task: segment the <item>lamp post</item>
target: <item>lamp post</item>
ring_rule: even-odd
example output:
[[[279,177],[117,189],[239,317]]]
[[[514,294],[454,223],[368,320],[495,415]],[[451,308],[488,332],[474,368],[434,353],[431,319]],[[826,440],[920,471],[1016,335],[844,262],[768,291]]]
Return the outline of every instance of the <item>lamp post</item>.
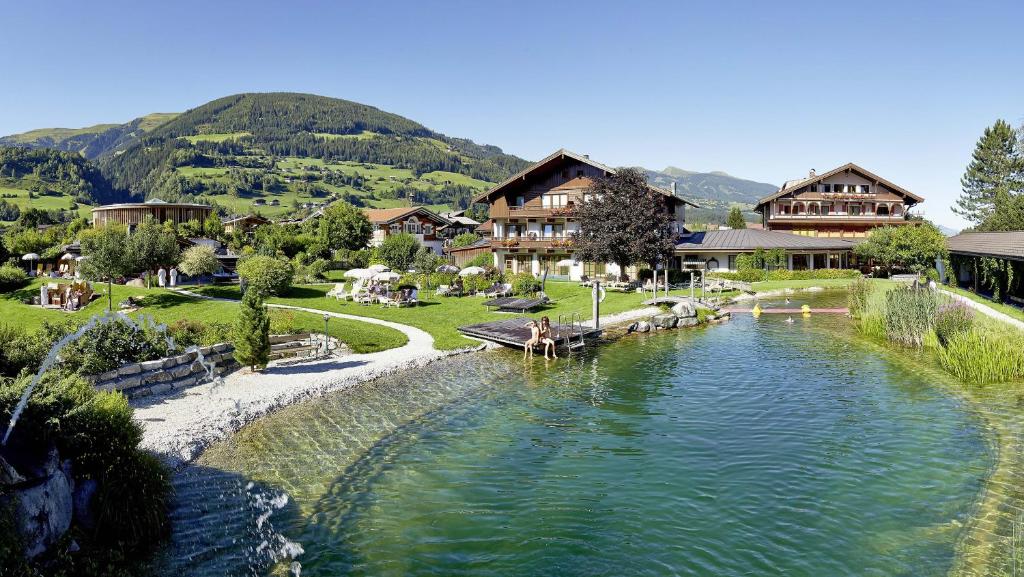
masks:
[[[328,322],[330,317],[327,313],[323,314],[324,326],[324,349],[323,347],[325,358],[329,353],[329,345],[328,326]]]

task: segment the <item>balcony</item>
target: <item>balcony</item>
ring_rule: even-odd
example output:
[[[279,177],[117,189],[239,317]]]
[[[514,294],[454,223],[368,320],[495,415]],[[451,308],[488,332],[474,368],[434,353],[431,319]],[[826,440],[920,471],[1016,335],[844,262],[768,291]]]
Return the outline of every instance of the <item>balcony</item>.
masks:
[[[563,207],[521,206],[510,206],[505,209],[500,209],[496,207],[492,206],[489,212],[490,218],[564,218],[572,216],[574,209],[572,203]]]
[[[879,222],[890,223],[895,223],[906,221],[905,215],[893,215],[861,214],[853,215],[846,213],[812,214],[801,213],[799,214],[774,214],[770,215],[769,220],[775,222],[806,222],[810,221],[828,223],[842,223],[846,222],[857,223],[875,223]]]
[[[552,236],[548,237],[537,235],[525,236],[499,238],[491,238],[491,248],[513,251],[518,250],[528,250],[549,249],[563,251],[571,250],[574,241],[568,236]]]

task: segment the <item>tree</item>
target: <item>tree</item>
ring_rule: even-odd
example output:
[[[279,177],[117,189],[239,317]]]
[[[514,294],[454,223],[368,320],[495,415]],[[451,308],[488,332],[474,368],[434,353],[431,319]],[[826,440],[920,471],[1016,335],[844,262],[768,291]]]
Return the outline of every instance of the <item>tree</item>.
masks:
[[[422,245],[417,251],[414,259],[412,268],[421,273],[428,273],[432,272],[447,261],[436,253],[430,248]]]
[[[949,255],[945,237],[937,227],[929,222],[923,221],[915,225],[887,226],[872,230],[864,242],[856,246],[854,251],[860,257],[872,260],[888,269],[900,267],[919,273],[929,268],[935,267],[936,259],[944,259]]]
[[[351,250],[357,250],[366,246],[372,234],[372,226],[364,213],[356,207],[346,202],[336,202],[325,208],[321,216],[317,221],[318,234],[330,250],[346,249]]]
[[[411,234],[405,233],[388,235],[375,251],[375,257],[394,270],[401,271],[409,269],[413,264],[420,246],[419,242]]]
[[[255,292],[262,297],[284,294],[290,287],[294,272],[292,265],[286,261],[263,255],[253,255],[238,262],[237,271],[240,277],[246,284],[246,293]]]
[[[194,245],[186,250],[182,255],[178,267],[183,274],[200,279],[202,275],[211,274],[217,270],[220,266],[213,248],[206,245]]]
[[[83,232],[80,239],[82,254],[86,257],[79,266],[84,277],[96,280],[106,280],[108,284],[108,310],[112,310],[112,282],[114,278],[131,274],[132,265],[128,246],[129,241],[127,229],[119,225],[110,224],[98,229]]]
[[[461,247],[470,246],[482,238],[474,233],[464,233],[457,236],[452,239],[452,247]]]
[[[994,210],[976,230],[982,231],[1017,231],[1024,230],[1024,194],[1016,194],[1005,198],[1001,197],[995,206]]]
[[[733,206],[730,210],[727,220],[727,226],[732,229],[746,229],[746,222],[739,207]]]
[[[1018,135],[1009,124],[1000,119],[991,127],[985,129],[982,136],[977,143],[970,162],[961,180],[962,192],[952,210],[975,224],[980,224],[993,213],[997,203],[1004,202],[1012,195],[1024,192],[1024,147]]]
[[[584,196],[588,199],[579,205],[577,216],[580,223],[580,231],[576,237],[576,256],[581,260],[593,262],[613,262],[623,269],[636,263],[645,263],[654,268],[673,254],[677,235],[673,227],[673,215],[666,205],[666,196],[648,186],[644,173],[639,170],[629,168],[617,171],[615,175],[595,181]]]
[[[173,231],[166,228],[151,217],[146,217],[129,236],[129,253],[133,271],[145,271],[147,275],[147,286],[151,286],[153,271],[162,265],[172,265],[177,261],[179,253],[177,238]]]
[[[270,348],[269,335],[270,318],[262,298],[258,291],[250,290],[243,296],[238,316],[234,325],[233,343],[235,348],[234,357],[241,364],[249,367],[253,370],[258,370],[266,366],[269,359]]]

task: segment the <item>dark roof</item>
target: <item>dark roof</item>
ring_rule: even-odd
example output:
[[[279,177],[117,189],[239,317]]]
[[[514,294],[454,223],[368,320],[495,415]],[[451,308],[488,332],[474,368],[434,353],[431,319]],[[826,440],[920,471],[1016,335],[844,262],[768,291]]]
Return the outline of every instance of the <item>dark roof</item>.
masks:
[[[882,178],[851,162],[830,171],[806,178],[793,181],[788,181],[776,192],[759,200],[756,205],[758,207],[774,199],[808,185],[813,184],[844,171],[851,171],[859,173],[866,178],[882,184],[896,192],[903,195],[917,203],[923,202],[923,198],[887,180]]]
[[[612,175],[616,173],[616,169],[590,159],[588,155],[581,155],[563,148],[557,151],[517,173],[485,192],[477,195],[473,200],[474,204],[486,202],[494,195],[517,181],[526,179],[527,175],[554,165],[566,158],[570,158],[582,163],[590,165],[603,171],[607,175]],[[695,207],[699,207],[695,203],[678,196],[667,190],[648,183],[648,187],[652,190]]]
[[[789,250],[851,250],[855,243],[848,239],[821,237],[810,237],[787,233],[753,229],[736,229],[734,230],[717,230],[693,233],[682,237],[676,246],[677,250],[686,251],[723,251],[727,250],[750,251],[759,248],[769,249],[778,248]]]
[[[966,255],[996,257],[1024,261],[1024,231],[1011,231],[1009,232],[978,232],[962,233],[952,237],[947,240],[948,247],[951,253]]]

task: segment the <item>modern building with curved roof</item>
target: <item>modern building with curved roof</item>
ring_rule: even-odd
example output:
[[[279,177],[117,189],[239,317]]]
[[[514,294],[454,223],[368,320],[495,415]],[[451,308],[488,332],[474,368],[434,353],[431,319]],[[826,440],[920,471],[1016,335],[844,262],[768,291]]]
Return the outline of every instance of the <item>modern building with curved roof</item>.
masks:
[[[159,223],[170,221],[177,225],[196,219],[201,224],[212,215],[213,208],[208,205],[192,203],[169,203],[156,198],[142,203],[127,203],[107,205],[93,208],[92,213],[94,227],[101,227],[111,223],[133,228],[142,222],[148,217],[152,217]]]

